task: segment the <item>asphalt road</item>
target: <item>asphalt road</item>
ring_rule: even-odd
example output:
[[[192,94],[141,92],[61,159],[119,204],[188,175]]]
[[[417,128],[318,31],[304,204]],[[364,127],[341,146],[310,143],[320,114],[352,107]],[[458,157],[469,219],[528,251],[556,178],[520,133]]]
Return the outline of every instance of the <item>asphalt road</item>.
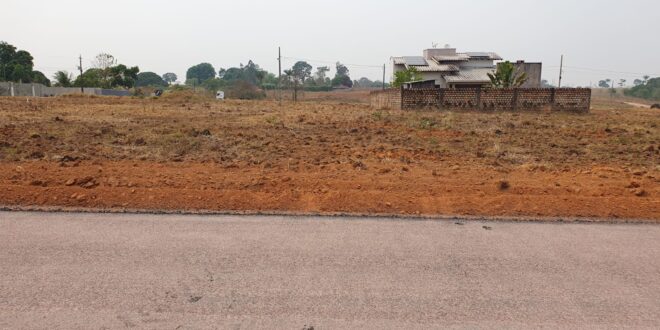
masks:
[[[660,225],[616,224],[497,223],[438,221],[339,218],[226,216],[176,216],[0,212],[0,328],[25,329],[123,328],[184,329],[213,328],[250,329],[268,328],[301,329],[307,324],[315,329],[396,328],[400,329],[457,328],[660,327]]]

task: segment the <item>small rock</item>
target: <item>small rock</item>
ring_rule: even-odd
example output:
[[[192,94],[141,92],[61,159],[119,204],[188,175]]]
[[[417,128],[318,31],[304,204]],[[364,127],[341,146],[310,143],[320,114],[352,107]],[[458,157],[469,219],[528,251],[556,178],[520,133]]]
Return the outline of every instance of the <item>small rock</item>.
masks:
[[[488,230],[492,230],[492,227],[488,226],[482,226],[483,229]]]
[[[74,179],[70,179],[66,181],[65,184],[67,186],[72,186],[76,184],[76,180]]]
[[[389,202],[387,202],[384,204],[388,207],[391,207],[393,205]]]
[[[647,195],[647,192],[645,190],[641,189],[638,188],[633,190],[634,195],[638,197],[643,197]]]
[[[500,182],[499,180],[498,186],[499,190],[506,190],[510,188],[510,186],[509,182],[505,180],[501,180]]]
[[[641,186],[638,182],[634,182],[634,181],[630,183],[626,188],[639,188]]]

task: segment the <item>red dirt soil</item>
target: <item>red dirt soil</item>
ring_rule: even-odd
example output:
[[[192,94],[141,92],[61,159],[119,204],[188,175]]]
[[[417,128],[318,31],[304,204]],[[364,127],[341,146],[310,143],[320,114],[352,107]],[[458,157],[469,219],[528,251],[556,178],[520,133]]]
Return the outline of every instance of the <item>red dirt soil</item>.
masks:
[[[373,109],[366,105],[316,101],[293,103],[234,101],[219,102],[190,95],[172,95],[158,99],[83,98],[77,97],[44,99],[0,98],[0,207],[60,207],[117,209],[238,211],[429,215],[516,216],[619,219],[640,219],[660,222],[660,120],[656,111],[627,108],[619,103],[597,100],[589,115],[533,113],[419,112]]]
[[[17,164],[0,164],[0,201],[7,205],[134,209],[268,211],[369,213],[394,214],[577,217],[660,219],[660,201],[652,197],[660,194],[656,179],[609,169],[587,172],[544,173],[521,170],[505,173],[477,168],[461,168],[438,170],[433,173],[415,168],[375,174],[360,173],[346,165],[318,170],[296,172],[264,169],[256,166],[248,168],[229,168],[207,163],[184,164],[123,161],[115,162],[83,162],[73,167],[63,167],[56,163],[37,162]],[[635,185],[630,182],[639,182],[639,186],[654,187],[642,196],[635,196]]]

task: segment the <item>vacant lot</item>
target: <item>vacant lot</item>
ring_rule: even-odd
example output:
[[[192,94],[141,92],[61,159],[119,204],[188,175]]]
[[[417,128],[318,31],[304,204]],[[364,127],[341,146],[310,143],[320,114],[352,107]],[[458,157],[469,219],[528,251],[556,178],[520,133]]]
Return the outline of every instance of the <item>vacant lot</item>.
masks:
[[[193,95],[167,95],[160,99],[136,99],[72,97],[44,99],[0,98],[0,204],[116,208],[179,209],[426,214],[457,214],[523,216],[567,216],[660,219],[660,111],[634,108],[606,100],[596,100],[589,115],[533,113],[427,112],[380,111],[358,103],[312,101],[296,103],[269,101],[232,101],[218,102]]]

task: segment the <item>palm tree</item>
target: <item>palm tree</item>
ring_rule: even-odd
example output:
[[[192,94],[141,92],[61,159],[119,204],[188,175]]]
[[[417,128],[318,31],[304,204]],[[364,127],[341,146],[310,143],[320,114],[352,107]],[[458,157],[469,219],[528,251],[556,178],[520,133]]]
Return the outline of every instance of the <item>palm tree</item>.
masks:
[[[498,88],[514,88],[522,86],[527,80],[527,74],[524,72],[520,73],[516,72],[516,67],[511,62],[508,61],[498,64],[495,73],[488,73],[492,86]]]
[[[73,79],[73,75],[65,71],[58,71],[54,74],[53,78],[55,82],[54,86],[59,87],[70,87],[74,84],[72,83]]]

